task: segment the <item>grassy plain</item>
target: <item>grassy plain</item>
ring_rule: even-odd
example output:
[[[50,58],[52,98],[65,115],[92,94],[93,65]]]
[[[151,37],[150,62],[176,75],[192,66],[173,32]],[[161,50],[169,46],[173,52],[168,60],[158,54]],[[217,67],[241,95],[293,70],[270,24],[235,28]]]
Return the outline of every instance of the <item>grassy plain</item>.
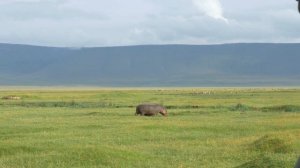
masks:
[[[234,167],[252,168],[257,167],[268,168],[292,168],[300,152],[300,89],[244,88],[237,89],[233,88],[197,88],[175,88],[171,89],[120,89],[70,90],[56,89],[27,90],[1,89],[0,97],[11,95],[21,96],[21,100],[0,100],[0,168],[81,167],[131,167],[156,167],[169,168],[180,167],[229,168]],[[161,103],[168,108],[169,116],[142,117],[134,116],[136,105],[143,102]]]

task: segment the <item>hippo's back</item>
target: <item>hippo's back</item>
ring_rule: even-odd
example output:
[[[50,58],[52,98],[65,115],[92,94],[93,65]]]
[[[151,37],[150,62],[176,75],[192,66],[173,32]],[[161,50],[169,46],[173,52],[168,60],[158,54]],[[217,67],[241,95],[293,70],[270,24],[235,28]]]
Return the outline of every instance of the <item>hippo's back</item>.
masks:
[[[146,115],[155,115],[163,110],[164,108],[163,106],[156,104],[141,104],[136,107],[136,112],[137,114]]]

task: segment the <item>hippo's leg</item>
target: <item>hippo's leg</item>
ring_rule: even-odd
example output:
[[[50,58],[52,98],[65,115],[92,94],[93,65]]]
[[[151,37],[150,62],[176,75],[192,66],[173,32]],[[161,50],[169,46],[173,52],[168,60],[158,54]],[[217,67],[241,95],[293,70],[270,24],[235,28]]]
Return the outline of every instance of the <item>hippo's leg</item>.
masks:
[[[295,166],[295,168],[300,168],[300,156]],[[299,2],[300,4],[300,1]]]

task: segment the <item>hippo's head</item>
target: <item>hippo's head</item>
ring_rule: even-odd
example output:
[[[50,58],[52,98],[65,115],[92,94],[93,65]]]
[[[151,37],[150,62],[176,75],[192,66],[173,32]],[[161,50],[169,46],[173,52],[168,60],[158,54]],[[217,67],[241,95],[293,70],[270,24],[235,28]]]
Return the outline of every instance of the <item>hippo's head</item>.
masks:
[[[163,115],[163,116],[167,116],[168,114],[166,109],[164,107],[159,113]]]

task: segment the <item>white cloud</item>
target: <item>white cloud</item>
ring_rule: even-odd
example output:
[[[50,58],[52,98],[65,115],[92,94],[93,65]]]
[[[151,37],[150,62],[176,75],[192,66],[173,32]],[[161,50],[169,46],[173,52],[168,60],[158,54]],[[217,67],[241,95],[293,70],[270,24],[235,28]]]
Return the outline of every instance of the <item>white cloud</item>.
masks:
[[[193,0],[194,4],[196,5],[199,10],[208,16],[212,17],[212,18],[217,19],[224,20],[222,21],[228,22],[228,18],[227,20],[223,15],[223,11],[222,6],[219,0]]]
[[[293,1],[255,0],[249,1],[227,0],[128,0],[23,0],[0,0],[0,42],[7,43],[23,43],[28,44],[75,47],[92,46],[130,45],[147,44],[179,44],[177,43],[192,44],[222,43],[231,42],[300,42],[300,24],[299,20],[300,16],[297,12],[297,4]]]

